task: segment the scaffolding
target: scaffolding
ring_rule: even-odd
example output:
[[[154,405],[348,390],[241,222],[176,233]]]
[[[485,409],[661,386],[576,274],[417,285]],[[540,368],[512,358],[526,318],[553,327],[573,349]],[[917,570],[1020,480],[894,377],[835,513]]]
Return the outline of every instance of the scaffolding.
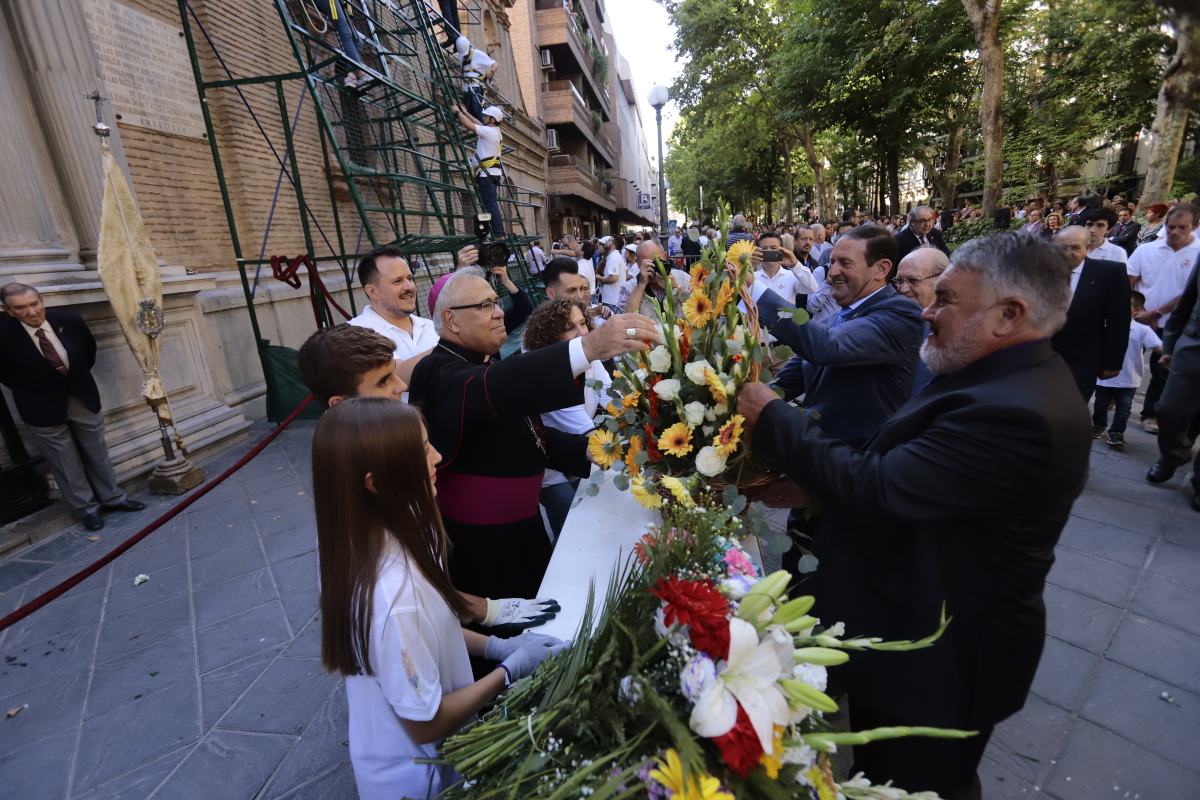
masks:
[[[335,325],[331,305],[344,315],[356,313],[352,289],[354,264],[368,250],[390,244],[408,255],[412,269],[433,280],[429,256],[452,253],[480,240],[478,214],[482,206],[471,160],[475,137],[462,128],[453,110],[462,93],[459,60],[445,46],[458,34],[429,0],[339,0],[360,54],[356,61],[342,49],[329,18],[329,0],[260,0],[273,5],[296,68],[270,72],[266,58],[261,74],[235,74],[189,0],[177,0],[234,253],[268,388],[268,417],[278,419],[300,388],[294,350],[273,345],[263,337],[253,302],[264,267],[296,289],[303,285],[297,273],[306,268],[316,326]],[[267,221],[262,250],[256,257],[245,253],[209,101],[230,91],[245,109],[280,172]],[[511,279],[538,300],[543,289],[527,267],[527,248],[536,238],[526,233],[522,210],[537,207],[528,190],[515,186],[505,173],[497,192],[506,237],[500,239],[513,255],[508,265]],[[281,223],[277,213],[281,185],[290,185],[306,252],[294,257],[266,256],[271,226]],[[295,133],[307,102],[315,116],[325,179],[316,188],[303,182]],[[320,266],[337,265],[349,296],[350,312],[340,308],[322,282]],[[275,116],[282,129],[282,147],[277,147],[262,120],[261,114]],[[251,86],[274,91],[267,111],[250,101]],[[510,102],[487,84],[484,104],[510,108]],[[479,6],[472,0],[458,4],[467,22],[479,22]],[[202,56],[214,74],[204,74]],[[299,92],[288,93],[288,86],[303,87]]]

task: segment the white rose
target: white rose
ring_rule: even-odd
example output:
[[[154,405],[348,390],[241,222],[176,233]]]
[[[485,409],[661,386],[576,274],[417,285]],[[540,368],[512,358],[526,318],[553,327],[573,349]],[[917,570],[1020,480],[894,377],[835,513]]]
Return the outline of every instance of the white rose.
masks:
[[[695,427],[701,424],[704,420],[705,412],[706,408],[704,404],[698,401],[694,401],[684,405],[685,420],[690,427]]]
[[[658,382],[654,387],[655,393],[663,400],[668,401],[672,401],[678,398],[681,387],[680,381],[676,379],[666,379]]]
[[[694,384],[702,386],[706,383],[706,374],[708,370],[712,369],[712,365],[705,359],[701,359],[687,364],[684,369],[685,374]]]
[[[725,342],[726,348],[730,355],[736,355],[744,352],[744,347],[740,339],[726,339]]]
[[[725,416],[729,411],[729,407],[727,403],[717,403],[712,410],[714,415],[713,419]]]
[[[710,424],[702,425],[702,431],[705,436],[711,436],[715,430],[715,426]],[[706,411],[706,419],[708,413]]]
[[[672,362],[671,352],[663,345],[659,345],[649,352],[648,358],[651,369],[655,372],[660,373],[665,373],[670,371]]]
[[[696,460],[696,466],[698,471],[705,476],[712,477],[718,476],[724,472],[726,467],[726,456],[721,455],[714,446],[709,445],[702,448],[697,455]]]
[[[646,380],[649,374],[644,368],[639,368],[634,371],[634,375],[640,382],[645,383]]]

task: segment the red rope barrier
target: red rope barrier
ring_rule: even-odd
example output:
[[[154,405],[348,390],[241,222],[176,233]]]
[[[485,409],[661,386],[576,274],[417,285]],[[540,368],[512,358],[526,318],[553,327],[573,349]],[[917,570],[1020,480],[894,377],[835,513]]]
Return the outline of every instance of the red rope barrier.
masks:
[[[313,399],[310,394],[272,431],[235,463],[186,498],[140,530],[123,543],[96,561],[29,602],[0,619],[0,631],[7,629],[60,596],[107,565],[192,505],[255,457],[303,412]]]

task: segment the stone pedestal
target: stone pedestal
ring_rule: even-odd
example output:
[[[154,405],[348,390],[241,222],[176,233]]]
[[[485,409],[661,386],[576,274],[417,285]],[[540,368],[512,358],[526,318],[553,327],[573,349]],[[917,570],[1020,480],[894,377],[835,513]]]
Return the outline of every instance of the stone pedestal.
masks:
[[[182,457],[169,461],[164,461],[157,465],[152,472],[148,482],[149,489],[153,493],[158,494],[181,495],[201,484],[204,480],[203,472],[192,464],[187,458]]]

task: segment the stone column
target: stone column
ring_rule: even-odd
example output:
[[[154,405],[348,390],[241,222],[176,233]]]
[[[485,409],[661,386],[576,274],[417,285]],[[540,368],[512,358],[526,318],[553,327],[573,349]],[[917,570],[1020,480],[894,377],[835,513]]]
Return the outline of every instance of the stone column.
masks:
[[[0,124],[0,173],[3,177],[0,186],[0,284],[18,276],[81,268],[75,234],[31,98],[24,81],[9,26],[0,23]]]
[[[85,96],[103,87],[97,57],[87,27],[81,0],[9,0],[6,4],[8,19],[44,135],[67,203],[78,240],[80,257],[89,266],[95,265],[101,203],[103,194],[101,157],[98,140],[92,130],[95,119],[94,104]],[[110,144],[119,163],[124,167],[124,156],[111,106],[105,105],[103,115],[112,132]]]

